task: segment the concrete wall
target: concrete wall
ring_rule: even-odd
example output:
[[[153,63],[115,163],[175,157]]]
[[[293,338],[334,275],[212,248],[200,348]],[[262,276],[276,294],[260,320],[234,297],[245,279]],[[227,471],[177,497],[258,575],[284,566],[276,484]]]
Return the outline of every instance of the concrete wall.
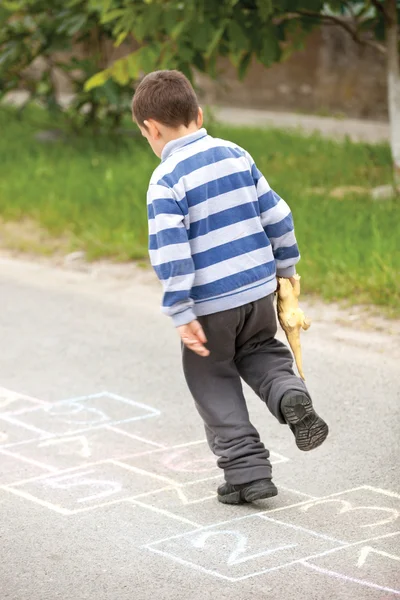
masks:
[[[325,26],[310,36],[304,49],[295,53],[286,62],[267,69],[258,63],[252,65],[247,76],[243,82],[239,82],[232,67],[225,61],[220,62],[221,74],[216,83],[201,75],[197,78],[202,91],[202,101],[207,103],[252,108],[314,112],[322,114],[341,114],[353,117],[383,119],[387,118],[387,93],[384,57],[380,56],[374,49],[360,46],[354,43],[347,33],[335,27]]]
[[[254,61],[244,82],[238,81],[233,68],[227,60],[220,60],[220,76],[216,82],[202,75],[197,77],[202,103],[226,105],[234,107],[268,109],[298,112],[312,112],[323,115],[336,114],[360,118],[387,119],[387,91],[384,58],[371,48],[362,47],[354,43],[347,33],[336,27],[326,26],[316,31],[309,37],[304,49],[295,53],[285,62],[267,69]],[[104,49],[105,64],[111,62],[138,47],[123,45],[115,50],[109,42]],[[59,93],[64,94],[71,91],[65,76],[60,72],[56,78]],[[31,70],[31,74],[38,73],[43,67],[40,58]],[[81,46],[74,49],[75,54],[83,56],[88,49]],[[66,53],[59,53],[58,58],[66,57]]]

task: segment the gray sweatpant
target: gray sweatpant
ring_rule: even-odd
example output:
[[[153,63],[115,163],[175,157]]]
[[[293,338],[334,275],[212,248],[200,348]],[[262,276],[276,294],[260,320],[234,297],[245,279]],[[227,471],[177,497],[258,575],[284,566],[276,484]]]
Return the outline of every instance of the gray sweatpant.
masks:
[[[209,445],[214,454],[218,456],[218,466],[224,470],[225,480],[232,484],[240,484],[272,476],[268,451],[260,440],[259,434],[251,422],[242,389],[241,377],[264,402],[279,422],[284,423],[280,408],[280,402],[286,391],[293,390],[308,393],[303,381],[295,375],[292,369],[293,359],[288,347],[276,339],[277,321],[273,302],[274,294],[260,300],[231,310],[199,317],[208,340],[209,356],[204,358],[183,347],[183,367],[186,380],[204,424]]]

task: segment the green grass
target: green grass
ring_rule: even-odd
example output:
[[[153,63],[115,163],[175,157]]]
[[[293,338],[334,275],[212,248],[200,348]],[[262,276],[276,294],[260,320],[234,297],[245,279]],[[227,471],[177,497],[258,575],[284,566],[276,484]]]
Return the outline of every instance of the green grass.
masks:
[[[245,147],[254,157],[258,166],[278,193],[286,199],[292,208],[302,257],[298,270],[303,277],[304,292],[319,294],[328,300],[347,299],[352,302],[382,305],[400,314],[400,291],[398,275],[400,271],[400,204],[395,202],[373,202],[368,195],[347,195],[341,199],[330,198],[329,190],[340,186],[358,186],[369,188],[391,181],[389,146],[333,142],[316,135],[309,137],[277,130],[261,130],[212,125],[210,133],[230,139]],[[118,260],[141,259],[147,255],[146,189],[150,176],[158,161],[141,137],[68,137],[57,142],[43,143],[36,141],[35,134],[40,129],[62,127],[62,123],[52,121],[43,111],[31,109],[20,122],[12,109],[1,108],[0,113],[0,216],[7,221],[17,221],[25,218],[32,219],[47,230],[51,236],[70,239],[69,249],[85,249],[91,259],[108,256]],[[310,188],[319,188],[319,192],[310,193]]]

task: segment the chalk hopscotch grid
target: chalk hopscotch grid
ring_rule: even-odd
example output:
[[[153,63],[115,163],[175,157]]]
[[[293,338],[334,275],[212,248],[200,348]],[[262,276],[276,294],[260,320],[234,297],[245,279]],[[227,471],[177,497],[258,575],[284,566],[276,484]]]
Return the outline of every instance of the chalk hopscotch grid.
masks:
[[[27,457],[23,457],[14,452],[1,449],[0,452],[21,460],[33,465],[44,469],[48,472],[11,483],[0,485],[0,489],[19,495],[31,501],[36,502],[61,514],[74,514],[96,509],[100,507],[141,498],[142,494],[133,496],[129,495],[119,499],[82,508],[71,510],[39,498],[28,492],[17,488],[28,483],[51,479],[51,477],[81,471],[88,468],[106,464],[113,464],[127,470],[146,477],[154,478],[167,485],[152,493],[156,494],[167,491],[175,491],[183,504],[187,505],[200,503],[215,497],[215,493],[193,501],[187,501],[182,489],[186,486],[222,478],[220,474],[207,477],[201,477],[191,482],[182,483],[171,478],[156,474],[146,470],[124,463],[123,460],[128,458],[132,455],[124,455],[116,459],[108,459],[89,462],[79,466],[62,469],[58,469]],[[144,454],[155,454],[194,446],[206,443],[206,440],[197,440],[183,444],[179,444],[168,448],[164,447],[153,449]],[[281,454],[270,452],[277,457],[277,463],[289,460]],[[62,439],[69,436],[61,435],[53,438]],[[175,513],[170,513],[171,517],[176,519]],[[144,438],[139,438],[143,442],[149,442]],[[289,489],[288,491],[299,493]],[[308,498],[312,497],[302,494]]]
[[[18,481],[14,483],[0,485],[0,489],[42,505],[63,515],[71,515],[90,511],[102,507],[125,502],[132,502],[137,499],[165,492],[174,491],[180,496],[180,492],[183,488],[203,482],[208,481],[212,481],[220,477],[220,475],[210,477],[186,483],[178,483],[171,479],[149,472],[139,469],[135,469],[117,461],[110,459],[104,461],[100,461],[85,465],[84,467],[75,467],[59,471],[50,475],[48,473]],[[92,505],[84,508],[74,509],[68,509],[37,497],[30,493],[20,489],[20,486],[30,483],[49,480],[54,476],[59,476],[95,466],[103,465],[106,464],[113,464],[129,471],[133,471],[137,474],[150,477],[166,484],[154,490],[136,495],[131,494],[111,501]],[[213,497],[215,495],[200,499],[202,501]],[[170,518],[176,518],[176,514],[174,516]]]
[[[155,450],[147,450],[129,454],[124,456],[123,458],[128,459],[138,458],[146,456],[173,450],[188,448],[192,446],[203,444],[207,444],[207,440],[203,439],[194,441],[171,446],[157,444],[161,447]],[[270,453],[271,464],[276,465],[282,463],[289,462],[291,459],[275,451],[271,450]],[[140,438],[134,434],[126,433],[119,429],[109,425],[109,428],[125,434],[140,441]],[[156,443],[146,440],[146,443],[156,446]],[[122,458],[118,459],[122,461]]]
[[[39,445],[39,447],[50,442],[67,442],[76,439],[85,438],[85,434],[89,433],[93,430],[87,430],[83,432],[81,431],[74,434],[60,434],[49,436],[49,435],[7,445],[0,446],[0,455],[3,454],[18,460],[41,468],[45,471],[56,473],[61,473],[67,469],[60,469],[20,454],[18,450],[25,445],[34,443]],[[101,429],[113,432],[124,437],[124,436],[149,446],[157,448],[157,450],[144,451],[137,454],[140,456],[143,454],[150,454],[162,450],[170,450],[167,446],[158,443],[135,434],[127,434],[116,427],[105,425],[103,428],[94,428],[95,432]],[[137,455],[130,452],[123,452],[113,458],[123,461]],[[100,461],[93,461],[84,463],[88,466],[98,463]],[[71,468],[81,468],[78,466]],[[15,485],[13,483],[6,485]],[[15,484],[19,483],[16,480]]]
[[[360,546],[364,544],[393,537],[400,535],[400,531],[393,532],[386,534],[351,543],[340,545],[336,548],[331,549],[294,560],[284,564],[254,572],[248,574],[240,577],[231,577],[207,568],[164,551],[154,548],[155,545],[165,541],[180,537],[187,537],[195,533],[199,533],[205,529],[216,527],[214,523],[213,525],[205,527],[201,527],[192,531],[181,534],[142,546],[142,548],[179,563],[222,579],[232,582],[238,582],[242,581],[283,569],[299,564],[311,568],[315,567],[315,570],[325,571],[324,570],[308,562],[348,548]],[[385,589],[400,595],[400,590],[395,590],[357,579],[357,583],[383,590]],[[252,516],[240,517],[225,523],[229,524],[238,520],[252,517],[255,518],[260,515],[250,515]],[[315,537],[322,537],[319,533],[314,532]],[[343,575],[337,574],[342,579]]]
[[[103,507],[124,502],[130,502],[135,503],[135,499],[140,499],[149,496],[171,491],[175,492],[183,505],[194,505],[214,498],[216,494],[214,493],[193,501],[187,501],[184,491],[185,488],[201,483],[220,479],[221,475],[200,478],[190,482],[180,483],[171,478],[156,474],[124,463],[114,459],[108,459],[85,464],[86,465],[60,470],[51,474],[47,473],[17,481],[13,483],[0,485],[0,489],[22,497],[64,515],[71,515],[89,511]],[[163,485],[159,488],[150,492],[146,492],[136,495],[130,495],[120,498],[78,509],[69,509],[56,504],[51,503],[36,496],[28,492],[19,488],[25,484],[48,480],[54,477],[76,472],[79,476],[79,471],[101,465],[113,465],[113,464],[136,474],[159,480]],[[168,512],[168,516],[174,519],[187,521],[187,519],[181,518],[174,513],[167,511],[163,513]],[[300,493],[298,494],[307,497],[307,501],[302,501],[301,504],[309,502],[312,497],[306,494]],[[157,507],[146,505],[149,510],[161,512]],[[293,490],[289,489],[290,492],[298,493]],[[194,526],[200,526],[196,522]],[[179,447],[183,447],[180,443]]]
[[[22,398],[25,398],[40,404],[40,406],[22,409],[15,411],[5,411],[4,413],[0,411],[0,416],[6,415],[10,415],[14,416],[28,413],[42,409],[51,409],[59,406],[82,402],[88,400],[106,397],[127,404],[147,410],[153,413],[154,416],[161,415],[160,411],[144,403],[139,402],[105,390],[97,393],[69,398],[52,402],[42,400],[24,395],[21,395]],[[10,390],[5,390],[12,394],[16,394]],[[0,388],[0,392],[6,388]]]
[[[146,404],[125,398],[121,396],[107,391],[104,391],[99,393],[58,401],[54,403],[46,403],[42,406],[37,406],[19,411],[12,412],[0,413],[0,421],[2,420],[13,425],[32,432],[38,436],[23,441],[0,445],[0,448],[10,448],[29,443],[33,441],[40,441],[52,438],[57,438],[100,429],[107,427],[113,427],[158,416],[162,413],[157,409]],[[147,413],[120,420],[107,419],[106,414],[103,410],[95,409],[104,414],[107,420],[99,424],[83,425],[74,429],[74,423],[71,429],[63,433],[53,433],[47,430],[39,428],[23,421],[18,418],[36,412],[43,411],[50,416],[60,420],[63,415],[51,414],[51,411],[57,408],[65,406],[82,406],[85,408],[81,403],[85,401],[99,398],[108,398],[136,408],[143,409]]]
[[[329,495],[297,503],[292,505],[264,511],[258,513],[237,518],[194,529],[193,531],[164,538],[141,547],[145,549],[181,564],[231,582],[239,582],[298,564],[311,568],[322,573],[324,569],[307,562],[336,552],[368,543],[400,535],[400,531],[393,532],[352,542],[343,541],[311,530],[270,517],[270,514],[308,505],[312,505],[315,501],[326,500],[356,491],[367,490],[383,494],[391,497],[400,498],[400,494],[366,485]],[[239,577],[231,577],[177,556],[166,551],[160,550],[155,546],[174,539],[187,538],[194,534],[211,529],[245,520],[251,518],[260,518],[302,531],[339,544],[337,548],[297,559],[286,564],[255,572]],[[400,591],[378,585],[361,579],[353,578],[355,583],[400,595]],[[352,578],[331,572],[337,577],[346,579]]]
[[[142,475],[155,478],[168,485],[155,490],[76,510],[71,510],[49,503],[22,490],[11,489],[28,482],[49,478],[48,473],[16,482],[12,484],[0,485],[0,488],[31,500],[63,515],[70,515],[123,502],[129,502],[144,509],[153,511],[192,526],[193,530],[189,532],[147,544],[144,548],[180,563],[232,582],[236,582],[298,564],[320,573],[346,580],[365,586],[400,595],[400,591],[385,587],[360,579],[347,576],[318,566],[309,561],[346,549],[382,539],[398,536],[400,532],[393,532],[350,543],[298,526],[265,515],[296,507],[306,507],[311,503],[324,500],[359,490],[369,490],[400,499],[400,494],[366,485],[323,497],[315,497],[286,487],[287,490],[307,498],[307,500],[292,505],[264,511],[208,526],[204,526],[169,511],[149,505],[140,500],[148,496],[173,490],[179,494],[179,490],[203,481],[209,481],[217,479],[219,475],[185,483],[179,483],[170,478],[152,473],[123,463],[124,459],[205,443],[205,439],[169,447],[135,435],[118,428],[119,425],[159,415],[160,411],[145,404],[126,399],[113,393],[105,392],[59,401],[53,404],[24,395],[18,395],[5,389],[9,393],[40,405],[16,411],[7,411],[0,414],[1,419],[44,436],[1,446],[0,452],[48,470],[53,475],[58,475],[79,470],[82,466],[59,470],[43,463],[17,455],[6,448],[32,442],[57,438],[61,439],[76,434],[101,429],[107,429],[148,444],[157,449],[121,456],[115,459],[85,463],[84,468],[105,464],[113,464]],[[259,518],[301,531],[329,541],[338,543],[339,547],[298,559],[286,564],[239,577],[230,577],[191,562],[154,547],[163,542],[180,537],[184,537],[226,524],[234,523],[249,518]],[[60,434],[53,434],[20,421],[14,417],[40,410],[49,411],[63,405],[70,406],[89,399],[93,399],[106,397],[147,410],[151,413],[117,421],[110,420],[107,422]],[[278,459],[275,463],[288,461],[289,459],[277,453],[272,452]],[[194,504],[215,497],[215,493],[202,499],[185,503]],[[0,388],[0,392],[5,388]]]
[[[124,462],[122,460],[139,456],[156,454],[160,452],[167,451],[189,447],[200,444],[205,442],[205,440],[194,441],[186,444],[180,444],[168,447],[166,446],[136,454],[123,454],[117,458],[107,459],[96,461],[88,462],[83,465],[61,469],[57,469],[36,461],[32,461],[32,459],[18,455],[13,450],[8,450],[4,447],[0,447],[0,454],[3,453],[18,459],[42,466],[42,468],[53,472],[60,475],[73,471],[103,464],[109,464],[115,461],[121,463],[120,466],[128,470],[134,470],[132,466]],[[44,473],[42,474],[20,480],[7,484],[0,484],[0,489],[4,487],[13,487],[36,481],[50,476]],[[46,438],[43,440],[30,440],[37,442],[42,441],[46,441],[50,439],[63,439],[71,434],[64,434]],[[189,482],[192,484],[214,479],[221,478],[221,474],[216,476],[205,478],[201,478],[195,481]],[[153,445],[157,443],[135,435],[134,439]],[[179,487],[183,485],[180,482],[174,481],[173,485]],[[144,471],[149,475],[154,476],[154,474],[148,471]],[[114,429],[112,426],[110,429]],[[129,437],[132,437],[130,433]]]

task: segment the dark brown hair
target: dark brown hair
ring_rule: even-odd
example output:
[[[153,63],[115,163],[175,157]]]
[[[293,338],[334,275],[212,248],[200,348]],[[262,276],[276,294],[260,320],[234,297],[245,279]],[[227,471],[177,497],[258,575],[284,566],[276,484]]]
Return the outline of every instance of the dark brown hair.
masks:
[[[136,89],[132,103],[132,110],[134,118],[138,125],[144,126],[144,120],[153,119],[169,127],[176,128],[182,125],[188,126],[192,122],[197,120],[199,107],[197,98],[192,86],[187,78],[181,72],[174,70],[163,70],[153,72],[145,76]]]

